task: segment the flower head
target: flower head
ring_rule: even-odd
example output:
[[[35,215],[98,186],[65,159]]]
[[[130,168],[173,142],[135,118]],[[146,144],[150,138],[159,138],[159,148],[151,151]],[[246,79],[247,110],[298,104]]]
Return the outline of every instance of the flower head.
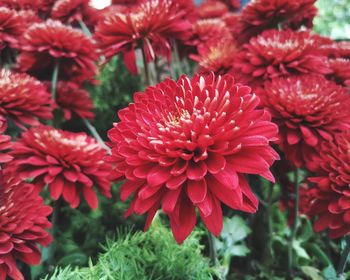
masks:
[[[69,23],[81,21],[83,20],[84,13],[87,8],[88,8],[89,4],[89,0],[57,0],[52,7],[51,16],[54,19],[60,20],[60,21]]]
[[[63,110],[64,116],[66,120],[70,120],[73,113],[81,118],[92,119],[94,118],[94,114],[92,111],[94,108],[94,106],[88,92],[80,87],[80,86],[74,83],[70,82],[59,82],[57,85],[57,94],[56,101],[58,106]]]
[[[326,80],[323,76],[310,75],[294,76],[284,78],[277,78],[266,82],[263,96],[263,105],[271,112],[273,121],[279,125],[279,146],[289,160],[299,167],[304,165],[308,160],[317,150],[322,142],[331,140],[334,134],[346,129],[350,129],[350,114],[348,110],[350,103],[350,96],[344,88],[335,84],[336,83]]]
[[[204,1],[198,8],[198,13],[199,17],[204,19],[207,18],[218,18],[220,17],[229,11],[228,6],[223,3],[219,1],[211,0],[206,0],[208,1]]]
[[[329,65],[332,70],[332,74],[329,75],[329,77],[339,84],[346,86],[350,86],[350,57],[349,59],[341,58],[338,58],[334,59],[330,59],[329,61]]]
[[[36,125],[40,124],[39,119],[47,120],[52,119],[53,104],[50,93],[46,89],[46,88],[41,82],[26,74],[18,73],[12,73],[7,70],[2,70],[0,73],[0,115],[11,118],[15,124],[22,128],[26,125]]]
[[[317,219],[314,224],[314,229],[318,232],[327,229],[331,238],[338,238],[350,233],[350,192],[349,188],[350,182],[349,176],[350,156],[350,135],[349,130],[336,135],[332,141],[323,143],[317,153],[310,162],[308,168],[315,172],[315,176],[308,179],[315,184],[314,195],[314,200],[311,206],[309,213],[312,217],[317,216]]]
[[[42,199],[34,190],[34,186],[26,183],[10,184],[3,179],[3,174],[1,174],[0,191],[0,273],[0,279],[8,279],[25,280],[17,266],[16,261],[21,261],[30,265],[38,265],[42,256],[38,245],[46,246],[51,242],[52,238],[45,230],[51,226],[47,218],[51,213],[52,209],[44,205]]]
[[[332,73],[329,68],[327,59],[318,47],[318,42],[319,38],[314,36],[308,32],[294,32],[290,30],[285,31],[269,30],[256,37],[251,39],[249,43],[244,45],[243,49],[238,56],[235,64],[235,68],[246,76],[248,80],[255,82],[262,82],[266,79],[295,74],[315,73],[324,74]]]
[[[86,80],[92,80],[97,71],[95,63],[98,59],[96,48],[90,39],[80,31],[64,25],[58,21],[49,20],[43,23],[33,24],[24,34],[20,42],[21,46],[21,52],[18,59],[18,66],[21,71],[28,72],[45,80],[51,80],[52,74],[57,64],[59,64],[59,80],[75,80],[79,82]]]
[[[119,112],[120,122],[115,124],[108,134],[111,141],[112,155],[108,160],[115,164],[114,178],[127,181],[121,186],[121,199],[124,200],[133,194],[133,199],[127,215],[132,213],[143,214],[148,213],[146,228],[149,226],[157,210],[161,207],[169,217],[172,231],[177,242],[181,243],[192,231],[196,222],[196,209],[209,230],[216,235],[220,233],[222,226],[222,217],[221,202],[234,209],[252,213],[257,210],[258,201],[252,192],[245,178],[245,174],[258,174],[270,180],[274,180],[269,168],[279,155],[268,145],[277,135],[277,126],[270,121],[270,115],[265,111],[256,108],[259,103],[258,97],[252,93],[249,87],[235,84],[232,75],[216,76],[213,74],[206,76],[195,75],[191,80],[184,75],[176,82],[169,79],[134,96],[134,103]]]
[[[1,7],[5,7],[19,11],[22,10],[32,10],[37,12],[41,10],[42,10],[43,7],[45,2],[49,2],[51,0],[0,0],[0,5]]]
[[[200,55],[196,56],[191,56],[194,60],[198,61],[198,65],[199,67],[198,71],[203,74],[208,74],[211,72],[222,75],[225,74],[230,73],[236,56],[238,52],[238,48],[236,45],[235,41],[227,39],[227,40],[218,41],[216,44],[212,44],[206,47],[202,46],[202,47],[198,49]]]
[[[4,7],[0,7],[0,51],[7,47],[14,48],[18,48],[18,39],[22,34],[25,30],[26,25],[24,20],[19,15],[16,11]]]
[[[281,24],[298,29],[302,24],[308,27],[312,27],[312,21],[317,12],[317,10],[314,5],[317,0],[292,0],[294,1],[286,0],[256,0],[251,2],[245,6],[242,12],[239,24],[239,41],[246,42],[251,38],[259,34],[264,30],[276,28]]]
[[[169,59],[171,55],[171,40],[182,40],[188,38],[191,26],[190,22],[184,19],[185,14],[185,10],[179,10],[172,0],[154,0],[143,2],[126,14],[115,14],[99,22],[96,29],[96,38],[106,57],[110,58],[116,54],[123,53],[125,64],[131,73],[137,73],[135,54],[135,49],[141,47],[144,52],[148,62],[154,59],[156,55],[163,56]]]
[[[55,201],[62,196],[65,201],[69,203],[72,208],[77,207],[80,203],[80,196],[82,195],[90,207],[94,209],[98,206],[97,196],[93,187],[95,186],[105,197],[110,197],[110,182],[107,177],[110,171],[110,165],[104,162],[105,150],[101,148],[94,138],[88,136],[84,133],[74,133],[56,129],[46,126],[41,126],[30,129],[23,133],[21,138],[14,145],[11,154],[15,159],[9,163],[7,168],[10,173],[18,174],[23,179],[32,178],[35,186],[39,190],[48,185],[51,196]]]

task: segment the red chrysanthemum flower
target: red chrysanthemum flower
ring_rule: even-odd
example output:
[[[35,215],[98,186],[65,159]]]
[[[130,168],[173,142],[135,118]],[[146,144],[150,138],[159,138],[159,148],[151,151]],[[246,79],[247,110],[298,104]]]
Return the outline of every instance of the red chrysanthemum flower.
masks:
[[[12,48],[18,48],[18,39],[22,34],[25,31],[26,25],[23,19],[19,16],[17,12],[4,7],[0,7],[0,29],[1,27],[0,34],[0,51],[7,47]]]
[[[340,58],[336,58],[338,59],[330,59],[329,61],[329,65],[332,70],[332,74],[329,75],[329,77],[339,84],[346,86],[350,86],[350,59]]]
[[[251,38],[259,34],[263,31],[269,29],[278,28],[279,24],[297,29],[302,25],[308,27],[312,27],[312,21],[317,12],[317,10],[314,5],[316,0],[256,0],[245,6],[241,14],[239,30],[239,36],[238,41],[245,42]]]
[[[219,1],[211,0],[206,0],[197,8],[197,12],[200,18],[204,19],[209,18],[218,18],[220,17],[229,11],[228,7],[223,3]]]
[[[43,80],[51,80],[55,66],[59,63],[59,80],[75,80],[79,82],[86,80],[92,80],[97,71],[95,63],[98,59],[96,48],[90,39],[80,31],[64,25],[58,21],[48,20],[46,22],[32,25],[24,34],[20,41],[21,47],[21,52],[18,59],[18,66],[21,71],[30,73],[41,78]]]
[[[3,163],[10,162],[8,161],[12,160],[12,156],[8,155],[7,152],[12,146],[11,139],[11,137],[3,134],[7,128],[7,123],[6,119],[2,116],[0,114],[0,164]]]
[[[185,10],[179,10],[172,0],[156,0],[154,1],[148,1],[141,4],[134,8],[130,13],[124,14],[117,14],[100,21],[96,28],[96,38],[106,57],[109,58],[119,53],[123,53],[124,57],[124,61],[129,71],[135,74],[137,73],[137,69],[135,57],[135,49],[139,47],[142,48],[148,62],[154,59],[156,55],[167,57],[169,60],[171,55],[171,40],[180,40],[187,39],[190,33],[191,23],[184,19],[185,14]]]
[[[222,75],[230,73],[236,56],[239,50],[234,40],[228,40],[219,41],[215,44],[212,44],[206,47],[198,48],[199,56],[191,55],[191,58],[198,62],[198,72],[202,74],[208,74],[211,72]]]
[[[323,54],[318,45],[318,37],[314,37],[310,32],[296,32],[289,30],[285,31],[269,30],[256,37],[251,39],[249,44],[245,44],[240,54],[238,54],[234,67],[244,75],[248,81],[260,83],[267,79],[278,77],[284,75],[312,73],[326,74],[331,73],[328,64],[328,59]]]
[[[51,208],[43,204],[43,200],[34,190],[34,186],[26,183],[21,183],[17,185],[9,185],[2,176],[0,184],[0,275],[0,279],[3,280],[10,278],[16,280],[25,280],[17,266],[16,261],[18,260],[30,265],[37,265],[40,263],[41,253],[38,245],[46,246],[53,240],[46,231],[51,225],[47,218],[52,212]]]
[[[222,40],[233,39],[230,29],[226,26],[225,22],[221,19],[215,18],[217,19],[203,19],[196,21],[193,25],[193,33],[191,37],[186,44],[193,45],[199,47],[208,47],[208,45],[218,44],[217,43]]]
[[[240,18],[240,14],[231,12],[225,14],[221,17],[222,19],[225,23],[227,27],[231,32],[232,34],[236,34],[235,35],[234,37],[236,38],[240,35],[235,33],[237,32],[237,26]]]
[[[18,73],[12,73],[7,70],[2,70],[0,73],[0,115],[11,118],[15,124],[22,128],[26,125],[36,125],[40,124],[38,118],[46,120],[52,119],[53,103],[51,98],[51,94],[47,91],[45,86],[41,82],[26,74]]]
[[[84,16],[85,10],[88,8],[90,0],[57,0],[54,4],[52,8],[51,14],[51,18],[59,20],[65,23],[69,23],[82,21]]]
[[[22,20],[25,26],[25,28],[23,31],[23,32],[29,28],[29,27],[35,23],[40,23],[44,21],[38,16],[38,15],[35,11],[31,10],[21,10],[18,12],[18,16],[23,19]],[[23,33],[19,34],[22,35],[22,34]]]
[[[50,1],[48,0],[0,0],[0,5],[1,7],[5,7],[19,11],[22,10],[32,10],[37,12],[37,11],[41,10],[44,3]]]
[[[268,169],[279,156],[269,144],[277,134],[277,126],[270,121],[270,115],[265,111],[256,108],[259,102],[258,97],[252,93],[249,87],[234,83],[233,77],[229,75],[216,77],[212,74],[205,77],[197,75],[190,79],[184,75],[176,82],[169,79],[153,87],[147,88],[144,93],[137,93],[134,98],[135,102],[119,112],[120,122],[115,124],[108,134],[111,141],[112,155],[108,160],[115,164],[115,178],[122,180],[127,179],[121,188],[121,199],[124,200],[133,194],[133,199],[126,216],[132,213],[143,214],[148,213],[146,228],[148,228],[157,210],[161,207],[169,217],[172,231],[177,242],[181,243],[192,231],[196,222],[196,207],[206,227],[217,236],[222,228],[222,218],[221,203],[242,211],[253,213],[257,210],[258,201],[250,189],[245,177],[246,174],[258,174],[272,181],[275,179]]]
[[[34,184],[39,191],[47,184],[52,198],[56,200],[63,196],[63,199],[73,208],[77,207],[80,203],[80,196],[82,195],[90,207],[94,209],[98,206],[97,196],[93,187],[95,186],[105,197],[111,197],[110,190],[110,182],[107,178],[110,172],[110,165],[102,161],[107,152],[98,144],[94,138],[88,136],[84,133],[74,133],[56,129],[46,126],[41,126],[30,129],[23,133],[21,138],[14,144],[11,153],[14,158],[7,166],[8,172],[13,173],[24,179],[32,178]]]
[[[315,156],[309,164],[309,168],[316,173],[314,177],[308,179],[316,184],[315,191],[313,195],[315,199],[308,214],[312,216],[317,216],[317,220],[314,224],[314,230],[317,232],[327,229],[331,238],[338,238],[350,233],[350,188],[349,190],[350,180],[349,174],[350,158],[350,135],[349,130],[335,136],[333,141],[323,143]]]
[[[325,141],[331,140],[334,134],[346,129],[350,129],[350,114],[348,109],[350,106],[350,95],[348,95],[346,89],[330,81],[326,80],[323,76],[309,75],[295,76],[273,79],[272,82],[266,81],[263,96],[263,104],[272,114],[273,121],[279,125],[280,132],[279,135],[280,147],[290,161],[299,167],[305,164],[312,154],[316,153],[321,143]]]
[[[341,58],[345,58],[350,59],[350,42],[348,41],[341,41],[336,43],[336,52],[337,56]]]
[[[63,110],[64,116],[66,120],[70,120],[73,113],[81,118],[90,119],[94,119],[94,113],[92,112],[94,108],[93,102],[90,98],[89,93],[78,85],[70,82],[59,82],[57,85],[57,93],[56,102],[58,106]]]

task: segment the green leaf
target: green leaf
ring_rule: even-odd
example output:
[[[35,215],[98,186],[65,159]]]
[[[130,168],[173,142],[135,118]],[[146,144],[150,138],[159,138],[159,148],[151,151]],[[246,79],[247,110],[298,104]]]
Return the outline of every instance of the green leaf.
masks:
[[[333,265],[330,265],[322,271],[325,279],[330,280],[334,280],[338,279],[336,271]]]
[[[312,254],[317,260],[321,261],[324,265],[328,266],[332,265],[332,263],[330,259],[329,259],[327,255],[317,244],[313,243],[308,243],[304,245],[306,249],[310,252],[311,252],[311,256]]]
[[[296,240],[294,240],[293,245],[292,243],[293,248],[295,251],[298,257],[303,258],[309,260],[310,258],[310,257],[307,253],[306,251],[301,245],[300,241]]]
[[[309,266],[302,266],[301,269],[303,273],[311,279],[314,280],[323,280],[323,278],[321,272],[317,268]]]
[[[239,216],[235,216],[231,219],[227,218],[224,220],[224,224],[223,229],[221,236],[225,239],[225,238],[229,238],[232,242],[233,243],[235,243],[242,240],[246,238],[249,233],[251,232],[250,228],[246,225],[245,221]]]
[[[230,253],[231,251],[232,256],[238,256],[243,257],[249,254],[247,253],[250,253],[250,250],[244,245],[235,245],[230,248]]]
[[[302,224],[301,229],[302,227],[302,232],[298,239],[303,242],[305,242],[311,238],[313,234],[313,231],[311,222],[306,217],[302,217]]]

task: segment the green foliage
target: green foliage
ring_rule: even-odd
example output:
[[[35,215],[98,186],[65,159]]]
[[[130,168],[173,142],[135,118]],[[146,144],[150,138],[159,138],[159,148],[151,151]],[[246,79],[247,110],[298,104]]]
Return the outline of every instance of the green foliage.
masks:
[[[46,280],[72,280],[88,279],[111,280],[115,279],[126,280],[131,280],[135,279],[142,280],[202,280],[212,279],[212,271],[209,266],[208,260],[204,258],[201,252],[203,248],[199,242],[201,235],[198,231],[194,233],[180,246],[175,242],[171,233],[167,228],[162,225],[159,219],[156,219],[149,231],[145,233],[142,232],[118,234],[118,239],[107,239],[107,245],[104,247],[105,253],[101,254],[95,266],[90,264],[90,268],[77,269],[73,270],[69,267],[64,269],[57,269],[51,277],[47,276]]]
[[[318,16],[314,20],[314,30],[318,33],[324,35],[329,36],[335,39],[350,39],[350,0],[319,0],[315,3],[318,9]]]

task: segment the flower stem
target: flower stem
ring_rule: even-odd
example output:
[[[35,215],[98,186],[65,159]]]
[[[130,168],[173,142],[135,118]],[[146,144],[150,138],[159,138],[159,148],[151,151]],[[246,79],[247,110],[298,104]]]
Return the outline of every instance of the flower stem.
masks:
[[[58,79],[59,72],[60,62],[58,59],[55,64],[52,76],[51,84],[51,88],[52,98],[54,101],[56,98],[57,87]]]
[[[265,250],[265,258],[267,262],[271,261],[272,244],[273,230],[272,223],[273,225],[272,216],[272,211],[273,199],[272,201],[273,195],[273,189],[274,185],[272,183],[269,185],[269,189],[266,203],[265,208],[266,206],[266,220],[268,228],[268,233],[266,245]]]
[[[341,280],[345,279],[344,277],[344,273],[348,260],[350,253],[350,238],[348,235],[346,238],[346,246],[341,255],[337,270],[337,276],[339,280]]]
[[[52,243],[48,249],[48,258],[47,263],[48,261],[49,266],[54,266],[54,256],[55,254],[57,241],[56,238],[58,230],[58,225],[59,215],[61,208],[61,199],[58,200],[54,202],[52,217],[51,216],[52,232],[53,241]]]
[[[93,36],[91,32],[84,22],[85,21],[79,20],[78,22],[82,30],[88,37],[92,37]]]
[[[210,261],[211,265],[215,266],[217,263],[217,256],[215,242],[215,236],[211,233],[209,231],[207,232],[208,236],[209,250]]]
[[[293,246],[295,239],[299,222],[299,172],[297,168],[295,168],[294,173],[294,205],[294,213],[291,215],[294,215],[294,219],[291,231],[291,235],[289,240],[288,251],[288,270],[290,277],[293,277],[294,272],[293,269]]]
[[[146,55],[143,47],[140,49],[142,50],[142,54],[144,69],[144,71],[146,83],[147,86],[151,85],[150,75],[149,70],[149,66],[147,62]]]
[[[105,143],[99,134],[94,126],[86,119],[82,119],[84,123],[91,133],[101,146],[103,148],[109,153],[107,154],[111,154],[111,150]]]

